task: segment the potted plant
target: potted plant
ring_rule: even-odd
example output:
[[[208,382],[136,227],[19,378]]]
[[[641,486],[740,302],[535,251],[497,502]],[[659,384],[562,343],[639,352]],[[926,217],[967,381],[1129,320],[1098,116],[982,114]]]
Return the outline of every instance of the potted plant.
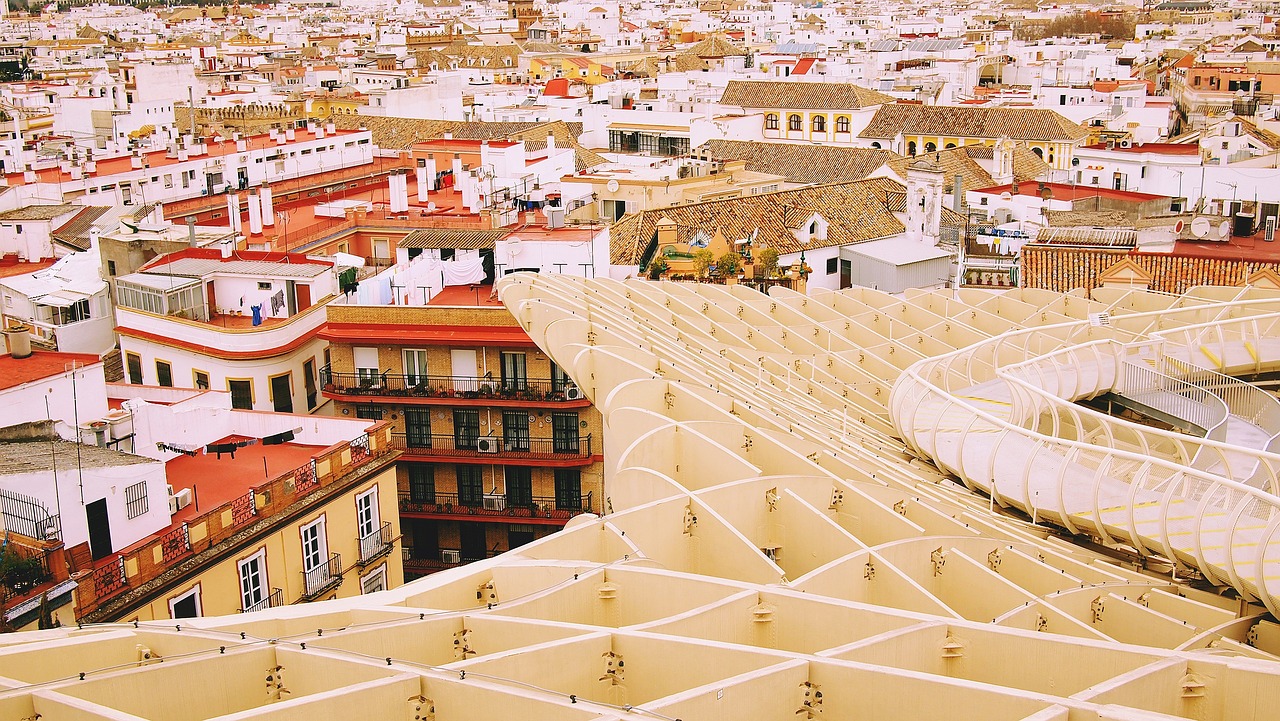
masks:
[[[693,262],[697,277],[701,279],[707,277],[711,267],[715,262],[715,257],[713,252],[709,249],[705,248],[701,248],[693,254]]]
[[[737,278],[742,262],[742,256],[736,251],[731,249],[722,254],[716,261],[716,268],[719,275],[724,278],[727,284],[733,284],[737,282]]]
[[[647,269],[649,279],[654,281],[659,280],[664,273],[666,273],[669,267],[665,260],[661,258],[657,258],[650,263]]]

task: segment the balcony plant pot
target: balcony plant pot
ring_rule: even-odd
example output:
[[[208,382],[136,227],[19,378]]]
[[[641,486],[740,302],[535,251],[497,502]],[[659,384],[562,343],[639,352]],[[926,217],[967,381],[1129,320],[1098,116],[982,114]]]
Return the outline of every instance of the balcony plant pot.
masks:
[[[326,392],[333,392],[335,389],[335,384],[331,382],[324,384],[323,389]]]

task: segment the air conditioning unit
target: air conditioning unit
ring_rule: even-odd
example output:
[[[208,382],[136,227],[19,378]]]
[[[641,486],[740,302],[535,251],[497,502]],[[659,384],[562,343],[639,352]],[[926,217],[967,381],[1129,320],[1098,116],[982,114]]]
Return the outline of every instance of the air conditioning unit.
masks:
[[[185,488],[178,491],[174,496],[177,501],[177,508],[181,509],[185,508],[191,504],[193,497],[192,490],[189,488]]]
[[[1119,140],[1119,147],[1124,148],[1132,148],[1132,141],[1127,139]]]
[[[496,437],[492,436],[482,436],[477,439],[476,444],[476,448],[477,452],[495,454],[499,452],[501,447]]]
[[[1275,239],[1277,220],[1276,216],[1268,216],[1265,221],[1264,232],[1264,240],[1268,242],[1273,242]]]
[[[582,400],[585,396],[582,390],[576,386],[571,385],[565,388],[565,396],[566,400]]]
[[[501,511],[505,510],[505,497],[498,495],[485,495],[483,498],[483,507],[485,510],[496,511]]]
[[[177,513],[179,509],[177,504],[178,500],[176,496],[172,495],[168,499],[168,504],[169,512],[171,516]]]
[[[460,551],[453,549],[441,549],[441,561],[444,563],[451,563],[456,564],[461,562]]]

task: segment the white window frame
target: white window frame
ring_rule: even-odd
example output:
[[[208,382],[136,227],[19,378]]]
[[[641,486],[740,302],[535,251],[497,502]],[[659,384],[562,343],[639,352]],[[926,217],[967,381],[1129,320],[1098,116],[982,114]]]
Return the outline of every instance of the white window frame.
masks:
[[[378,566],[371,571],[365,574],[360,577],[360,588],[362,594],[375,593],[379,591],[366,591],[366,584],[377,576],[381,575],[382,585],[382,590],[389,589],[387,570],[387,564],[383,563]]]
[[[321,517],[312,522],[301,526],[299,530],[302,550],[302,564],[304,572],[309,572],[322,565],[328,561],[328,552],[325,517]],[[317,540],[318,562],[313,565],[308,564],[309,555],[307,550],[308,534],[316,528],[315,535]]]
[[[357,530],[358,538],[363,539],[372,533],[377,531],[380,525],[380,515],[378,505],[378,487],[375,485],[366,491],[355,496]],[[369,520],[367,529],[362,514],[362,503],[366,504]]]
[[[237,574],[241,598],[241,609],[246,610],[270,597],[265,548],[237,562]],[[259,590],[261,597],[250,603],[245,583],[245,568],[251,564],[256,564],[259,578]]]
[[[194,595],[196,608],[196,617],[203,617],[203,608],[201,594],[201,586],[198,582],[189,590],[169,599],[168,606],[170,618],[174,618],[174,609],[176,604],[181,602]]]

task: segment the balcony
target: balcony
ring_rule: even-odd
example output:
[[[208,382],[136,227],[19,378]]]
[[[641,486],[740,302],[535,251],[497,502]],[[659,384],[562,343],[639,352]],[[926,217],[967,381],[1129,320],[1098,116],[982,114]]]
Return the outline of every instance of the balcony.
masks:
[[[406,576],[406,580],[453,568],[483,559],[464,556],[460,548],[440,548],[436,553],[429,557],[416,557],[412,546],[405,546],[403,550],[403,566]],[[485,552],[484,559],[500,555],[500,551],[490,550]]]
[[[370,533],[358,539],[360,552],[358,566],[365,566],[383,556],[389,554],[393,546],[390,522],[384,522],[381,526]]]
[[[306,601],[311,601],[341,584],[342,580],[342,566],[340,554],[334,552],[326,562],[321,563],[313,569],[303,571],[304,583],[304,593],[301,600]]]
[[[413,498],[410,494],[401,492],[399,496],[400,513],[407,515],[468,521],[515,522],[555,525],[562,525],[576,515],[593,512],[593,497],[591,492],[570,498],[560,498],[545,496],[534,496],[521,499],[509,498],[505,495],[436,493],[426,498]]]
[[[400,434],[392,433],[391,447],[401,451],[411,459],[433,459],[445,462],[508,465],[527,465],[531,460],[543,467],[572,467],[588,465],[592,462],[592,438],[590,434],[574,438],[526,438],[508,442],[503,437],[441,434]]]
[[[356,402],[387,402],[401,404],[526,407],[553,404],[569,407],[586,407],[591,403],[572,382],[547,379],[496,380],[482,376],[430,376],[398,374],[388,371],[376,376],[331,371],[325,368],[321,370],[321,383],[326,397]]]
[[[241,613],[249,613],[276,607],[283,605],[283,591],[279,588],[275,588],[266,596],[257,602],[245,608],[241,608]]]

